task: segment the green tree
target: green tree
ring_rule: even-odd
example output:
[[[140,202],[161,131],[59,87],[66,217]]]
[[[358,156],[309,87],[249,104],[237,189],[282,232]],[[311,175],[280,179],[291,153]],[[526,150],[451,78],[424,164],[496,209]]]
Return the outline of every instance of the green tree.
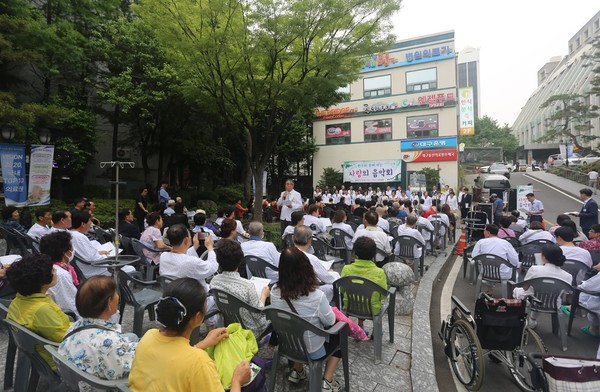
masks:
[[[322,188],[328,187],[331,189],[335,186],[338,190],[341,186],[343,181],[343,177],[341,172],[334,168],[328,167],[323,169],[323,172],[317,185]]]
[[[518,140],[513,134],[511,128],[506,124],[500,126],[496,120],[488,116],[484,115],[483,117],[475,119],[475,135],[463,135],[459,136],[459,143],[465,143],[465,147],[503,147],[504,159],[515,160],[518,146]]]
[[[266,0],[246,2],[216,0],[211,2],[188,0],[165,2],[158,0],[146,0],[134,9],[155,31],[183,79],[188,82],[190,95],[200,96],[215,104],[224,122],[243,148],[245,161],[257,182],[262,183],[263,173],[280,136],[298,114],[311,111],[318,107],[327,107],[339,101],[341,97],[336,90],[352,81],[367,56],[388,47],[392,41],[390,17],[399,9],[399,3],[380,0],[324,0],[292,0],[285,2]],[[260,204],[256,202],[254,213],[259,220],[263,214]],[[257,186],[256,200],[262,200],[262,188]]]
[[[547,101],[542,104],[540,108],[553,108],[552,114],[546,120],[546,125],[547,129],[544,135],[537,140],[541,142],[562,139],[560,140],[571,141],[577,149],[584,155],[591,150],[589,146],[589,142],[599,137],[591,134],[592,128],[591,120],[598,117],[598,106],[589,104],[589,95],[571,94],[560,94],[551,96]]]

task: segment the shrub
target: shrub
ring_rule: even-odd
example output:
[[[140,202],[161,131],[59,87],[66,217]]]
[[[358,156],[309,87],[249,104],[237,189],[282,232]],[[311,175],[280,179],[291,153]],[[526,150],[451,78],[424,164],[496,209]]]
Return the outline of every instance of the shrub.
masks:
[[[215,191],[219,199],[214,201],[230,204],[233,204],[238,198],[243,199],[244,193],[243,189],[243,185],[238,183],[239,184],[234,184],[227,186],[221,186],[216,188]]]

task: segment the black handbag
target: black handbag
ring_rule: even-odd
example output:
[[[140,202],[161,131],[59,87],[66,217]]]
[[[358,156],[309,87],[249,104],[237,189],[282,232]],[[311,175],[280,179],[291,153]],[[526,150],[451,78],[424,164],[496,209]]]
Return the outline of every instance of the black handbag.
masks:
[[[482,348],[492,350],[513,350],[521,344],[521,339],[523,330],[526,321],[525,302],[517,299],[495,299],[491,302],[484,299],[478,299],[476,303],[475,312],[475,320],[477,328],[477,334]]]

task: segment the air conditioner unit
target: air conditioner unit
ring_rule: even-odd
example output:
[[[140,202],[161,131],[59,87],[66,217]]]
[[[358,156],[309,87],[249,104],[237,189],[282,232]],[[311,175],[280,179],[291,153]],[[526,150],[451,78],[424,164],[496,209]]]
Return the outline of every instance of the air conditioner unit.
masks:
[[[118,148],[117,151],[117,159],[122,160],[130,160],[132,155],[131,149],[129,148]]]

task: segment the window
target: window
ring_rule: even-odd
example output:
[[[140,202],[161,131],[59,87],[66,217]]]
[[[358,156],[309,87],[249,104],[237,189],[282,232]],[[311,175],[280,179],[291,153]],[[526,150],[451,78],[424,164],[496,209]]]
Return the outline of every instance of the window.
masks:
[[[349,144],[351,140],[351,123],[340,123],[338,124],[331,124],[325,125],[326,141],[326,145],[345,144]]]
[[[364,98],[380,97],[383,96],[391,95],[391,75],[384,75],[382,76],[367,78],[363,79],[364,87]]]
[[[347,85],[342,87],[339,87],[336,91],[337,93],[346,95],[345,96],[344,99],[344,101],[351,99],[351,93],[350,84]]]
[[[430,90],[437,89],[437,68],[429,68],[431,69],[426,69],[415,71],[406,72],[406,92],[413,92],[426,91]]]
[[[596,20],[594,23],[595,29],[599,29],[600,27],[600,20]]]
[[[392,140],[392,118],[387,119],[367,121],[364,122],[364,142],[373,142],[387,140]]]
[[[407,138],[435,137],[438,136],[438,115],[428,115],[426,116],[419,116],[407,117]]]

